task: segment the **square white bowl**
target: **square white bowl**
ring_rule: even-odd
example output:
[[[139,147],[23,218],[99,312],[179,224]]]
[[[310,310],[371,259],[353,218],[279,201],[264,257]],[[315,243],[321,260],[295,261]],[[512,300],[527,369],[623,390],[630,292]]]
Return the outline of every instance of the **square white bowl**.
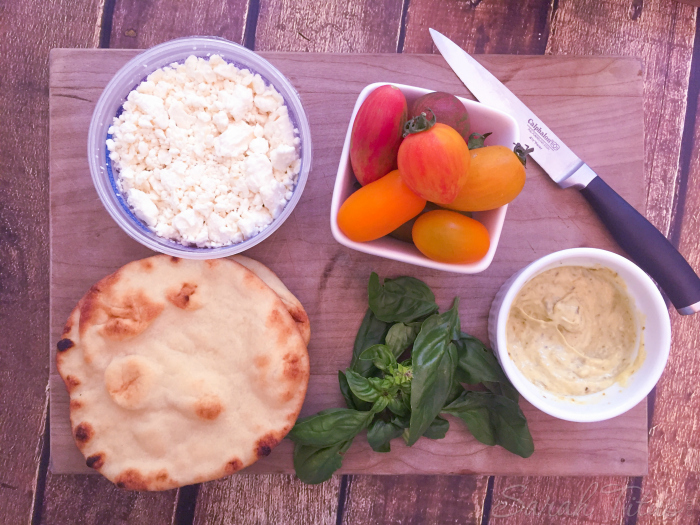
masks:
[[[359,95],[349,124],[339,165],[331,203],[331,228],[334,238],[342,245],[361,252],[419,266],[457,273],[470,274],[478,273],[487,269],[491,263],[498,245],[507,209],[507,205],[491,210],[472,213],[473,218],[482,223],[488,230],[490,239],[490,246],[486,255],[479,261],[468,264],[453,264],[438,262],[427,258],[412,244],[387,236],[373,241],[361,243],[353,241],[343,234],[338,226],[337,219],[338,212],[342,204],[355,190],[356,179],[352,169],[349,156],[352,127],[359,108],[371,92],[383,85],[390,84],[400,89],[406,97],[409,108],[414,100],[434,90],[392,83],[380,82],[367,85]],[[493,133],[487,140],[489,145],[501,145],[512,148],[519,138],[519,128],[514,118],[507,114],[477,102],[458,97],[469,112],[472,133]]]

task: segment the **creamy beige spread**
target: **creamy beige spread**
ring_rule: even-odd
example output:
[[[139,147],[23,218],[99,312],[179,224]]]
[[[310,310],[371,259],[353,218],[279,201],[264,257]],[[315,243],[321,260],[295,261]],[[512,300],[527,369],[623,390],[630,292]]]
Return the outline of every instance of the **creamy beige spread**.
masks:
[[[644,358],[643,348],[638,337],[636,310],[621,278],[610,269],[575,266],[563,266],[545,271],[527,282],[517,295],[511,307],[506,327],[508,352],[515,364],[531,382],[551,392],[564,395],[586,395],[601,391],[618,382],[623,383],[641,364]]]

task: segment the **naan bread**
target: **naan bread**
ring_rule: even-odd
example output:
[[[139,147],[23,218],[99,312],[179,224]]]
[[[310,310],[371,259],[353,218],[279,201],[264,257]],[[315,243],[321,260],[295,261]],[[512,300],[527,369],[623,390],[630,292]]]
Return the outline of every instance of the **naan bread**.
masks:
[[[58,345],[57,366],[70,394],[70,417],[75,440],[90,466],[121,487],[138,490],[163,490],[219,478],[244,468],[269,453],[291,429],[302,406],[309,377],[309,361],[305,343],[291,315],[278,295],[250,270],[229,260],[194,261],[160,256],[129,263],[91,288],[72,312]]]
[[[299,330],[307,346],[310,340],[310,324],[308,316],[301,303],[289,290],[273,271],[261,263],[253,259],[240,255],[234,255],[229,258],[244,266],[261,278],[280,298],[296,323]]]

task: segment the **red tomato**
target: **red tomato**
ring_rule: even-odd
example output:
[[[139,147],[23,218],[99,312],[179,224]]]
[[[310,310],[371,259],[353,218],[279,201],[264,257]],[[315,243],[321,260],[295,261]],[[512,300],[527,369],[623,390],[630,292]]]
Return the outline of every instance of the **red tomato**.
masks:
[[[488,230],[479,222],[454,211],[442,210],[436,210],[421,215],[416,221],[413,227],[412,234],[413,241],[420,252],[430,259],[441,262],[457,264],[466,264],[476,262],[483,258],[489,250],[490,242]]]
[[[399,226],[419,214],[426,205],[426,200],[413,193],[403,181],[400,176],[398,170],[394,170],[383,177],[364,186],[348,197],[339,210],[337,220],[340,230],[350,239],[357,242],[365,242],[377,239],[390,233]]]
[[[422,117],[417,117],[419,123],[427,128],[422,131],[410,132],[400,145],[398,153],[398,168],[405,182],[415,193],[432,202],[443,204],[453,202],[468,179],[471,158],[467,145],[461,135],[451,127],[440,123],[433,124]]]

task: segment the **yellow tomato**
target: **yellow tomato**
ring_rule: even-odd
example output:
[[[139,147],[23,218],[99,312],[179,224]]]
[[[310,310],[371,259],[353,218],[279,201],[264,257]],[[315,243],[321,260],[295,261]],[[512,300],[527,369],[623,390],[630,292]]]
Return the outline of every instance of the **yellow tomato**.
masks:
[[[446,208],[463,211],[480,211],[494,209],[511,202],[522,191],[526,178],[525,168],[515,153],[510,149],[504,146],[497,145],[479,148],[471,150],[471,161],[468,178],[453,201],[442,205]]]
[[[420,252],[430,259],[441,262],[457,264],[466,264],[475,262],[483,258],[489,250],[490,242],[488,230],[479,222],[454,211],[436,210],[421,215],[415,222],[412,232],[413,241]]]
[[[408,221],[420,213],[426,205],[426,200],[415,194],[403,181],[399,174],[398,170],[394,170],[383,177],[364,186],[348,197],[339,210],[337,220],[340,230],[350,239],[357,242],[365,242],[377,239],[390,233],[402,224]]]

